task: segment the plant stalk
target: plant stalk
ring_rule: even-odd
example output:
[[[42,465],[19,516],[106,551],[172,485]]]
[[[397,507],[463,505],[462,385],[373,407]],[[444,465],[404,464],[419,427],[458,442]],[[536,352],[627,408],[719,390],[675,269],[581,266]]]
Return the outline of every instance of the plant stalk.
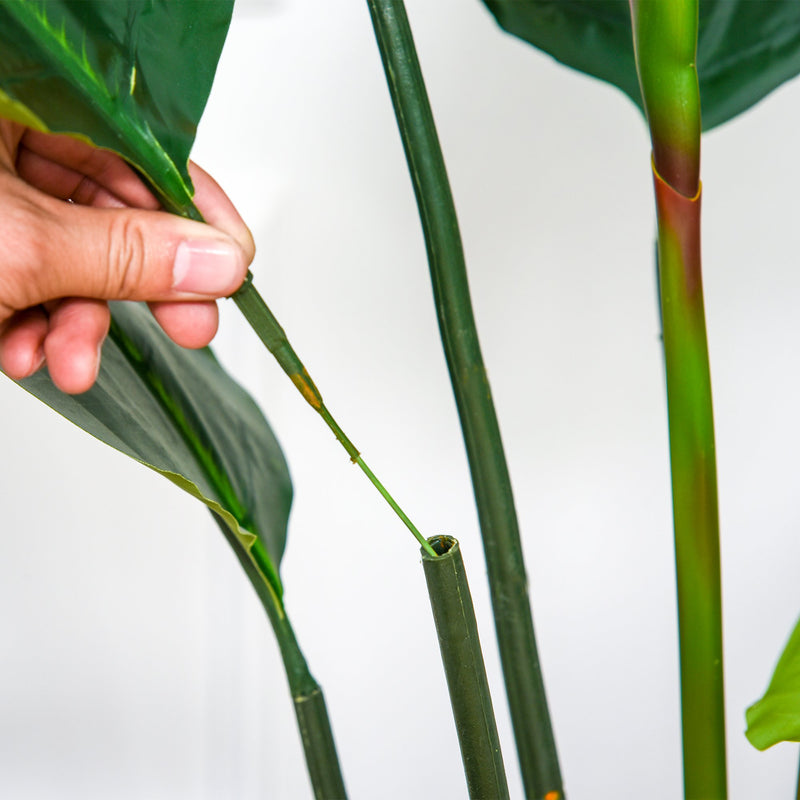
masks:
[[[659,258],[664,347],[666,366],[678,604],[685,797],[691,800],[720,800],[727,796],[726,775],[721,590],[715,449],[710,378],[700,271],[699,195],[690,199],[676,191],[655,174],[659,235]]]
[[[689,800],[722,800],[727,797],[719,530],[715,446],[710,373],[702,286],[700,234],[700,101],[696,65],[699,0],[630,0],[637,68],[653,145],[653,167],[658,225],[658,260],[667,390],[677,582],[684,775],[684,796]]]
[[[468,457],[486,559],[497,637],[513,727],[526,795],[531,800],[563,798],[563,786],[535,639],[523,555],[508,469],[475,324],[457,218],[442,153],[403,0],[367,0],[413,184],[425,239],[438,321]]]
[[[440,647],[470,798],[474,800],[507,800],[509,796],[500,746],[472,601],[462,556],[458,543],[453,537],[439,536],[428,539],[438,556],[432,557],[423,549],[422,561]]]
[[[282,603],[268,582],[264,580],[253,557],[218,516],[211,513],[235,554],[256,592],[266,612],[277,638],[293,702],[315,800],[346,800],[347,795],[339,763],[331,726],[322,690],[311,674],[298,644]]]

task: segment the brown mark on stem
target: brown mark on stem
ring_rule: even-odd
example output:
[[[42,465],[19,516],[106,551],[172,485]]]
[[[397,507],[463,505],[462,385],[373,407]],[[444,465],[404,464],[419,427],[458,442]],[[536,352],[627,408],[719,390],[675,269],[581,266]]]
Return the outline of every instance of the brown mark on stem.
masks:
[[[302,373],[294,373],[289,376],[293,383],[307,402],[316,410],[320,411],[322,407],[322,400],[321,395],[305,369],[304,368]]]

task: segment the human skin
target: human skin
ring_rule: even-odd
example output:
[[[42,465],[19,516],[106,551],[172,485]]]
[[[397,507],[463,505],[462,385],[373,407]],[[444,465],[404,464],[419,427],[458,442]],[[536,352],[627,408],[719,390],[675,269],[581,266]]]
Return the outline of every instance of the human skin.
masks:
[[[160,204],[135,173],[120,157],[70,137],[45,134],[0,118],[0,367],[13,380],[28,377],[46,364],[54,384],[67,393],[83,393],[93,385],[100,365],[100,349],[110,324],[109,300],[145,301],[168,336],[181,346],[195,348],[206,346],[216,333],[218,322],[216,300],[232,294],[242,283],[255,252],[252,236],[229,199],[210,176],[191,162],[188,168],[196,190],[195,202],[208,224],[186,220],[160,210]]]

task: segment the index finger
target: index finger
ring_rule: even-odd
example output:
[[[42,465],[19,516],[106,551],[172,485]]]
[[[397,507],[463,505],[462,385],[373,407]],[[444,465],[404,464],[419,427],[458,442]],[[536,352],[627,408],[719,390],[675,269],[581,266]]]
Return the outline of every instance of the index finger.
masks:
[[[243,249],[248,264],[252,261],[255,254],[255,244],[251,233],[231,201],[214,179],[194,162],[189,162],[188,169],[195,188],[194,202],[208,224],[226,233],[237,241]]]
[[[88,198],[93,198],[98,191],[112,195],[126,206],[155,210],[160,207],[159,202],[131,166],[115,153],[94,146],[68,135],[50,134],[28,129],[20,140],[16,163],[18,175],[33,186],[52,196],[81,202],[82,198],[74,195],[80,191]]]

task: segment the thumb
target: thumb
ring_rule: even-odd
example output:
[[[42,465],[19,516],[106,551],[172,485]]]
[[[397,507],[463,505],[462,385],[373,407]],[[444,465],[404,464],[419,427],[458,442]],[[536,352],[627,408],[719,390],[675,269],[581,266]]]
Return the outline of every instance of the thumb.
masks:
[[[80,297],[107,300],[140,300],[145,301],[208,300],[232,294],[243,282],[251,256],[236,240],[216,228],[162,212],[133,209],[102,209],[74,205],[37,194],[18,198],[14,209],[2,208],[15,199],[4,196],[0,205],[0,237],[13,244],[13,257],[0,270],[0,308],[7,316],[16,311],[62,297]]]

